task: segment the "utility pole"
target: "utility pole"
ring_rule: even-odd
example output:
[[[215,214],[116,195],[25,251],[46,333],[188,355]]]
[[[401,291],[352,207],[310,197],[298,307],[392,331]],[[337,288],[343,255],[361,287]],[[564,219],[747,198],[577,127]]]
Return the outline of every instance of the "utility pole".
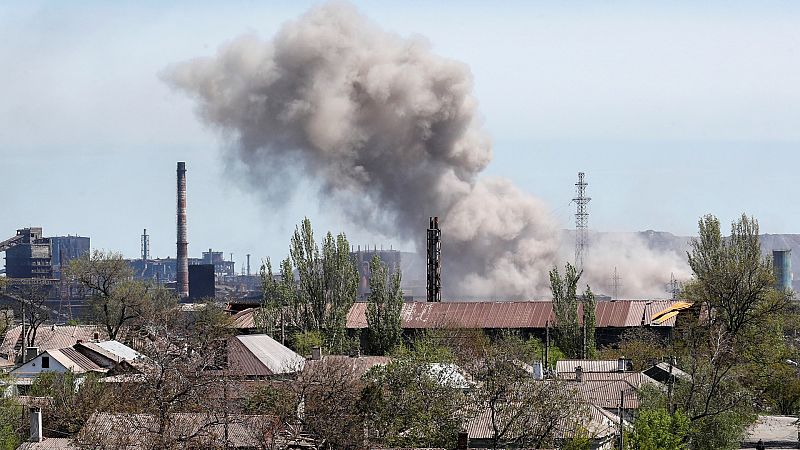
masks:
[[[23,299],[22,304],[22,332],[21,330],[22,336],[22,364],[25,364],[26,352],[26,318],[25,314],[26,312],[25,303]]]
[[[586,321],[582,319],[582,336],[581,357],[582,359],[586,359],[588,358],[587,351],[587,334]],[[584,317],[585,319],[585,315],[584,313]],[[585,308],[585,303],[584,306]]]
[[[623,421],[624,401],[624,391],[620,391],[620,397],[619,418],[619,450],[624,450],[624,425]]]
[[[584,172],[578,172],[578,182],[575,183],[576,189],[576,197],[571,200],[576,203],[577,208],[575,216],[576,220],[575,241],[575,267],[579,273],[584,269],[584,256],[585,251],[588,246],[588,210],[587,206],[592,198],[586,196],[586,188],[589,184],[584,181]]]
[[[546,332],[545,353],[545,366],[548,370],[549,368],[549,358],[550,336],[550,330],[549,319],[546,323]]]

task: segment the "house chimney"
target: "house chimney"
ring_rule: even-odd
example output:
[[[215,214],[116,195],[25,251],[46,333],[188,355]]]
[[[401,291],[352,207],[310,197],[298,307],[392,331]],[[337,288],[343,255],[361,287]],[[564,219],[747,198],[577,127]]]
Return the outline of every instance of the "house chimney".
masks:
[[[578,382],[582,382],[583,375],[583,371],[581,366],[576,366],[575,369],[575,380]]]
[[[26,352],[24,356],[24,360],[23,363],[25,363],[37,357],[39,353],[39,348],[34,346],[31,346],[26,348]]]
[[[189,292],[188,283],[188,252],[187,229],[187,216],[186,212],[187,202],[186,170],[185,162],[177,162],[177,256],[176,283],[178,294],[183,298],[188,297]]]
[[[467,450],[469,447],[469,435],[466,430],[462,430],[458,432],[457,439],[457,443],[456,450]]]
[[[42,416],[41,409],[37,407],[30,407],[30,442],[42,442],[43,438],[42,433]]]
[[[322,354],[321,347],[317,346],[313,347],[312,347],[311,351],[312,351],[311,359],[317,361],[321,360],[322,358]]]

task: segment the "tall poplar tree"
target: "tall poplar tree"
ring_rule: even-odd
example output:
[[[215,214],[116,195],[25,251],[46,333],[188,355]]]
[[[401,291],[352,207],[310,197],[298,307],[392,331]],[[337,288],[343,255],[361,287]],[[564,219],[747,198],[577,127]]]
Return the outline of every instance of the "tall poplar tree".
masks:
[[[382,355],[388,352],[401,342],[402,335],[401,318],[401,313],[403,302],[403,297],[401,287],[401,273],[399,267],[395,269],[394,273],[390,276],[386,266],[376,254],[370,263],[370,290],[366,314],[368,330],[369,351],[375,354]]]
[[[582,273],[567,262],[563,278],[556,266],[550,272],[551,290],[553,297],[553,308],[556,319],[557,340],[559,348],[570,358],[588,358],[594,353],[595,345],[595,306],[596,308],[595,297],[588,284],[582,298],[577,297],[577,286]]]

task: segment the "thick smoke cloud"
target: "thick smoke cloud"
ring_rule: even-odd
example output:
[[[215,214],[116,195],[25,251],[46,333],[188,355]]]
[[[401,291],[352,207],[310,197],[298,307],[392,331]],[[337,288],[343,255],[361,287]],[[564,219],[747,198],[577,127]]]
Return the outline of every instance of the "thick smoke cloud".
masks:
[[[422,252],[429,216],[439,215],[443,232],[444,290],[451,295],[522,295],[546,292],[546,275],[558,250],[557,229],[541,201],[520,191],[506,179],[477,177],[492,159],[491,142],[479,123],[470,72],[464,64],[435,55],[422,39],[404,39],[380,30],[348,5],[330,4],[310,11],[298,20],[286,24],[270,42],[246,35],[221,48],[216,56],[179,63],[167,71],[166,81],[196,98],[202,119],[236,140],[228,154],[246,170],[250,183],[269,192],[293,184],[285,178],[302,173],[321,184],[323,196],[340,207],[360,212],[351,216],[363,228],[415,241]]]
[[[349,215],[357,225],[372,231],[414,242],[424,255],[428,216],[439,216],[443,235],[444,289],[447,296],[527,296],[548,294],[548,272],[558,260],[560,233],[543,202],[519,190],[509,180],[479,176],[492,159],[491,143],[480,123],[469,70],[464,64],[436,55],[422,38],[405,39],[381,30],[348,5],[336,3],[314,9],[297,20],[286,24],[272,40],[266,42],[254,36],[243,36],[221,48],[215,56],[177,64],[166,71],[166,82],[196,98],[199,116],[232,140],[227,154],[233,164],[243,169],[244,179],[270,199],[277,202],[301,177],[319,184],[324,202],[354,213]]]

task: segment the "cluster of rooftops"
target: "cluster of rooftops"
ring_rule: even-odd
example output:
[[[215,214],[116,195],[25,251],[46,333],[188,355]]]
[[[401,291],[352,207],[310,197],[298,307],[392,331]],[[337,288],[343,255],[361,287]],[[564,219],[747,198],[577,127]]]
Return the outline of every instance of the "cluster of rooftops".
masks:
[[[150,363],[148,358],[122,342],[107,339],[103,328],[92,325],[44,325],[38,331],[34,345],[23,350],[21,327],[10,328],[0,346],[0,365],[11,375],[5,383],[5,395],[25,397],[28,387],[36,376],[44,372],[70,372],[78,376],[94,373],[108,383],[135,381]],[[612,361],[564,360],[556,364],[554,378],[570,382],[576,399],[591,405],[587,426],[601,447],[612,442],[620,423],[627,424],[638,405],[638,389],[647,384],[662,385],[671,377],[689,377],[677,368],[662,363],[642,372],[633,372],[625,359]],[[238,335],[229,338],[226,345],[228,373],[241,381],[242,392],[248,391],[247,384],[277,377],[298,376],[325,361],[336,361],[350,365],[354,376],[360,376],[376,365],[390,363],[389,357],[330,355],[322,356],[321,352],[314,352],[309,358],[299,355],[268,335],[259,333],[255,325],[253,309],[246,309],[231,316]],[[441,303],[405,303],[402,310],[402,325],[405,331],[429,328],[536,329],[553,326],[552,304],[548,302],[445,302]],[[597,328],[620,329],[637,326],[668,328],[674,326],[677,314],[691,305],[680,301],[659,300],[650,302],[638,301],[598,302]],[[489,440],[492,432],[487,418],[480,414],[463,425],[474,447]],[[472,383],[469,374],[453,364],[431,364],[430,371],[447,372],[454,388],[469,389]],[[41,432],[21,447],[28,449],[55,448],[75,448],[69,438],[43,438]],[[366,328],[365,303],[355,303],[347,317],[347,328],[353,330]],[[97,412],[86,425],[106,427],[123,424],[132,418]],[[545,382],[541,365],[520,364],[534,378]],[[178,419],[193,423],[202,423],[203,418],[189,415]],[[234,448],[251,448],[243,437],[242,445]],[[624,399],[620,410],[620,393]]]

